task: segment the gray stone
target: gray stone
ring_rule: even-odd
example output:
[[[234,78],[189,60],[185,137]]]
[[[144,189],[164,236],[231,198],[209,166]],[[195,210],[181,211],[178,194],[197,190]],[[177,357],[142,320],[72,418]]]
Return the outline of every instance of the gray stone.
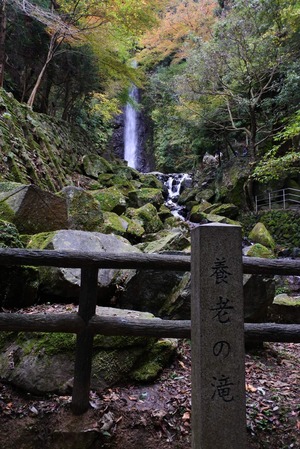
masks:
[[[191,315],[192,321],[192,358],[194,362],[192,369],[192,397],[193,433],[192,448],[246,449],[246,415],[244,351],[244,328],[243,305],[241,299],[243,291],[242,276],[241,229],[237,226],[230,226],[218,224],[200,226],[192,231],[192,256],[191,275],[193,280],[192,287]]]
[[[10,334],[0,340],[0,377],[21,389],[36,394],[54,393],[63,394],[70,393],[73,382],[74,368],[74,358],[76,342],[76,336],[72,334],[52,333],[45,334],[41,333],[23,334]],[[159,339],[144,337],[127,337],[123,336],[109,337],[98,335],[94,337],[94,353],[92,366],[91,387],[98,389],[106,388],[126,379],[153,381],[163,367],[167,365],[177,346],[177,340],[167,339]],[[121,310],[102,307],[97,307],[96,313],[103,316],[117,316],[133,319],[153,319],[154,315],[128,310]]]
[[[300,324],[300,296],[290,296],[286,294],[280,294],[275,297],[273,303],[270,307],[268,311],[268,321],[279,323],[296,324]]]
[[[95,232],[89,232],[73,230],[62,230],[50,235],[35,236],[35,240],[31,243],[31,249],[52,249],[60,251],[67,251],[107,253],[140,252],[138,248],[133,247],[126,239],[113,235],[104,234]],[[79,295],[80,279],[80,269],[52,267],[40,267],[39,269],[41,280],[41,294],[44,299],[67,302],[71,299],[76,301]],[[99,269],[98,276],[98,289],[99,299],[103,305],[109,305],[109,299],[113,297],[120,282],[123,283],[135,273],[136,270]]]
[[[54,194],[44,191],[34,185],[22,185],[22,186],[10,191],[0,193],[0,219],[6,220],[14,223],[21,233],[33,234],[43,232],[52,231],[60,229],[68,229],[67,205],[65,199],[61,198]]]

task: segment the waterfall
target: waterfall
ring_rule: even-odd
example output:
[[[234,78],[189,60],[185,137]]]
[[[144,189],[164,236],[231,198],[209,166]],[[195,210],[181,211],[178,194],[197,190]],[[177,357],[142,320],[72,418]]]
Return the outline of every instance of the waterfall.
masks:
[[[138,112],[132,103],[128,102],[125,108],[124,129],[124,159],[128,162],[128,166],[138,169],[138,155],[139,151],[138,142],[138,127],[137,129],[138,121]],[[138,104],[138,88],[134,86],[131,89],[129,96],[132,101],[133,99],[133,104]]]
[[[171,212],[176,218],[180,218],[182,220],[186,220],[186,211],[184,206],[180,206],[178,203],[179,196],[186,187],[191,187],[192,183],[192,175],[185,173],[179,173],[167,174],[157,173],[156,175],[159,180],[163,183],[166,189],[166,198],[165,205],[169,208]]]

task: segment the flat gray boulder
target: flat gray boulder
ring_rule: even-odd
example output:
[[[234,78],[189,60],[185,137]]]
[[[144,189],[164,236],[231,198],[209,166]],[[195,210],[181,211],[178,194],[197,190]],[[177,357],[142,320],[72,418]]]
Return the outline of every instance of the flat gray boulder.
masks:
[[[112,253],[121,254],[126,252],[133,253],[141,253],[139,249],[134,247],[124,238],[110,234],[104,234],[96,232],[91,232],[75,230],[62,230],[49,234],[40,234],[34,236],[28,246],[32,249],[48,249],[60,251],[69,251],[99,253]],[[77,301],[79,294],[80,280],[81,269],[50,267],[39,267],[40,273],[41,285],[40,290],[42,299],[52,302],[64,302]],[[122,287],[126,280],[130,279],[134,274],[136,270],[99,269],[98,274],[98,295],[102,305],[110,305],[109,300],[114,297]]]

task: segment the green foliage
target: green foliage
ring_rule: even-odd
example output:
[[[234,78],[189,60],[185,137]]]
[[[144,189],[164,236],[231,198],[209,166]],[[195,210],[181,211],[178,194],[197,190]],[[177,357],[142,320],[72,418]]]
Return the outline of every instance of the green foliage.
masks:
[[[274,146],[265,154],[256,167],[253,174],[253,178],[261,182],[266,183],[273,180],[283,179],[288,176],[296,175],[299,173],[300,165],[300,153],[299,149],[300,133],[300,109],[288,120],[284,129],[275,136],[274,140],[281,143]],[[288,147],[284,148],[284,144],[288,143]]]
[[[296,0],[260,1],[237,0],[223,12],[219,12],[219,17],[214,26],[210,25],[210,38],[193,29],[193,35],[181,36],[183,43],[181,51],[185,58],[175,72],[173,62],[178,61],[177,54],[161,61],[161,66],[151,75],[150,92],[153,101],[152,118],[154,123],[155,149],[159,168],[170,170],[169,160],[174,156],[174,166],[181,165],[178,156],[183,147],[191,157],[196,153],[200,158],[206,150],[211,152],[221,149],[226,155],[231,155],[243,145],[248,144],[250,155],[258,157],[270,144],[275,131],[283,118],[293,113],[299,101],[300,83],[297,45],[300,35],[296,18],[299,13]],[[171,41],[176,41],[178,29],[168,30]],[[166,37],[157,37],[148,43],[155,41],[159,46]],[[294,156],[289,156],[283,166],[291,166],[290,157],[294,162]],[[155,58],[155,48],[149,48]],[[185,160],[188,155],[184,152]]]

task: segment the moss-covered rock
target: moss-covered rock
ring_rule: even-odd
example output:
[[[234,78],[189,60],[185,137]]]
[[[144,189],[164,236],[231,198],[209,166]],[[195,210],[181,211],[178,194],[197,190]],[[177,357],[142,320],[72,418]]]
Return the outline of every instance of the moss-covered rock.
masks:
[[[55,333],[8,333],[0,341],[1,350],[0,357],[0,377],[25,391],[36,394],[54,393],[65,394],[71,390],[74,371],[74,357],[76,345],[76,338],[73,334]],[[130,379],[151,381],[155,379],[160,371],[168,364],[177,347],[177,340],[158,339],[143,337],[108,337],[97,335],[94,340],[91,382],[92,388],[102,389],[114,385],[119,381],[123,381]],[[154,319],[152,314],[133,311],[105,308],[97,308],[97,312],[103,316],[125,317],[131,319]]]
[[[126,209],[126,198],[123,194],[118,188],[114,187],[109,188],[95,191],[92,192],[93,195],[99,202],[103,211],[111,212],[115,212],[116,214],[121,215]]]
[[[146,187],[154,188],[162,190],[163,189],[163,185],[161,181],[153,174],[149,173],[145,173],[140,175],[140,180],[145,188]]]
[[[274,322],[281,323],[296,324],[300,324],[300,296],[289,296],[286,294],[280,294],[275,297],[273,303],[269,310],[268,317],[269,321]]]
[[[196,204],[198,205],[194,205],[191,210],[189,216],[189,221],[193,222],[194,223],[200,223],[204,220],[206,220],[206,215],[203,211],[203,208],[201,204]]]
[[[206,223],[221,223],[228,224],[236,226],[241,226],[240,222],[233,220],[224,216],[213,214],[215,213],[204,214],[206,213],[200,213],[194,217],[196,218],[201,216],[203,221],[204,219]]]
[[[156,378],[162,369],[165,363],[169,363],[172,358],[173,357],[178,345],[177,339],[161,339],[154,344],[146,354],[144,354],[143,359],[138,366],[131,372],[130,376],[133,380],[144,382],[148,382]]]
[[[215,191],[212,189],[207,188],[209,189],[204,189],[200,191],[199,190],[195,197],[195,198],[197,202],[201,202],[203,200],[210,202],[214,202],[213,201],[215,197]]]
[[[248,248],[246,255],[250,257],[265,258],[271,259],[275,257],[273,252],[268,248],[258,243],[257,243],[255,244],[254,244]]]
[[[130,242],[135,243],[136,243],[143,237],[145,233],[145,229],[144,228],[138,221],[129,219],[129,218],[122,214],[121,218],[128,222],[128,226],[126,230],[126,236]]]
[[[0,221],[0,248],[9,248],[7,247],[16,248],[22,248],[23,244],[20,238],[20,235],[18,230],[14,224],[1,220]]]
[[[89,176],[97,179],[100,174],[107,173],[113,173],[113,169],[111,165],[107,160],[100,156],[96,154],[92,154],[88,155],[84,155],[82,159],[84,173]]]
[[[157,209],[164,203],[164,200],[161,189],[151,188],[141,188],[137,190],[134,190],[128,193],[129,202],[129,206],[133,207],[138,208],[150,203],[154,205]]]
[[[127,234],[128,225],[128,221],[126,219],[119,216],[116,213],[112,212],[104,212],[103,217],[103,222],[101,228],[101,232],[108,234],[112,233],[118,235],[124,236],[124,238]]]
[[[222,204],[218,205],[213,206],[215,207],[210,207],[208,211],[208,209],[204,210],[206,213],[212,213],[217,215],[221,215],[234,220],[238,217],[239,210],[238,207],[233,204]]]
[[[163,224],[158,215],[157,210],[153,204],[146,204],[138,209],[130,208],[126,209],[126,216],[127,216],[138,223],[144,228],[146,233],[154,233],[159,231],[163,228]]]
[[[300,247],[300,215],[299,211],[293,210],[271,210],[273,211],[261,212],[257,215],[245,215],[243,218],[243,223],[246,230],[250,231],[257,221],[264,224],[273,237],[277,245],[282,246],[287,248]]]
[[[168,207],[164,204],[162,205],[161,205],[158,211],[158,215],[162,222],[164,222],[166,219],[174,217],[173,216],[173,215]]]
[[[0,131],[0,142],[1,168],[0,181],[10,181],[25,184],[33,183],[39,187],[53,192],[61,189],[66,183],[70,181],[75,171],[80,172],[80,165],[81,157],[85,154],[91,154],[96,151],[95,147],[84,130],[66,122],[44,114],[36,113],[25,104],[21,104],[14,99],[12,95],[7,93],[4,89],[0,89],[0,104],[1,110],[5,111],[5,117],[1,116]]]
[[[178,230],[173,230],[167,231],[165,230],[160,232],[161,237],[151,242],[146,242],[139,245],[140,249],[147,253],[158,253],[164,251],[182,251],[190,246],[190,240],[186,234]]]
[[[255,243],[258,243],[272,250],[274,250],[275,246],[275,244],[274,240],[269,232],[263,223],[259,222],[254,226],[254,227],[249,234],[249,239]]]
[[[197,194],[199,191],[199,189],[195,188],[186,188],[180,195],[178,200],[178,204],[181,205],[185,205],[190,202],[193,201],[195,201],[195,198]]]
[[[91,194],[84,190],[84,189],[72,186],[67,186],[58,195],[66,200],[68,217],[68,225],[69,229],[74,229],[88,231],[99,231],[103,222],[103,215],[100,204]]]
[[[127,195],[129,191],[130,191],[134,190],[135,186],[135,181],[129,180],[125,175],[117,174],[111,174],[105,173],[98,176],[98,189],[105,188],[113,187],[117,187],[120,191]]]

